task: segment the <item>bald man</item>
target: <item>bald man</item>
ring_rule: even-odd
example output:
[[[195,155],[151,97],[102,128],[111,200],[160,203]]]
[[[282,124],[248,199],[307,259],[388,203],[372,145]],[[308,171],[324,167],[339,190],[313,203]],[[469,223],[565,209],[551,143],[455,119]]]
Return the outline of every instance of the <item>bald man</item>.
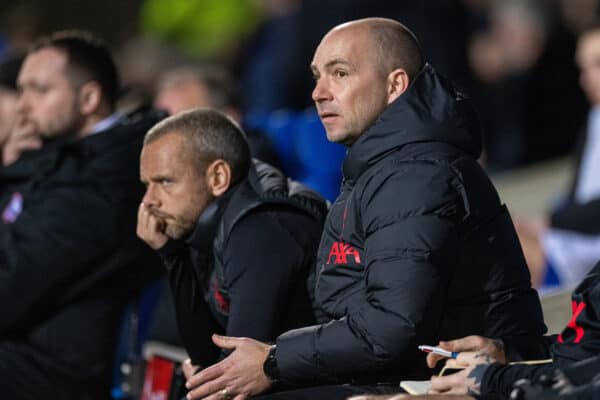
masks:
[[[310,65],[316,82],[313,98],[329,140],[349,146],[343,166],[344,184],[327,217],[317,257],[317,277],[314,308],[319,310],[319,324],[281,334],[273,346],[246,338],[213,337],[215,344],[233,352],[222,361],[188,378],[189,399],[241,399],[271,390],[268,399],[342,399],[357,393],[395,393],[400,379],[428,377],[424,355],[416,349],[419,344],[437,343],[440,338],[456,338],[472,332],[493,332],[505,341],[507,354],[531,356],[518,344],[545,331],[537,293],[531,288],[530,277],[508,212],[489,180],[477,162],[482,147],[477,122],[469,100],[423,61],[416,37],[403,25],[390,19],[371,18],[338,25],[323,38]]]

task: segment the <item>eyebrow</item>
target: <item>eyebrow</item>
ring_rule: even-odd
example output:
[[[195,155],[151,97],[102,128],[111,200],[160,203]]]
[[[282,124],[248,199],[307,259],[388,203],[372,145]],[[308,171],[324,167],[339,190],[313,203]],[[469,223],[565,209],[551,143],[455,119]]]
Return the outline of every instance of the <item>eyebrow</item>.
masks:
[[[341,59],[335,59],[331,60],[325,64],[324,69],[326,70],[330,69],[336,65],[341,64],[347,66],[351,68],[353,67],[352,64],[345,60]],[[310,67],[313,72],[313,73],[319,71],[314,63],[310,65]]]

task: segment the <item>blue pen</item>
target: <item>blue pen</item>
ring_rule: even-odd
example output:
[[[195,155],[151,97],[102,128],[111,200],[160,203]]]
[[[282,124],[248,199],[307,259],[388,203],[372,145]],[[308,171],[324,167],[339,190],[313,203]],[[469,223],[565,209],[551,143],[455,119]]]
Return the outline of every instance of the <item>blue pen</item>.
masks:
[[[432,353],[443,356],[444,357],[456,359],[458,356],[459,352],[451,352],[438,347],[431,346],[425,345],[421,345],[417,347],[420,349],[418,350],[420,350],[427,353]]]

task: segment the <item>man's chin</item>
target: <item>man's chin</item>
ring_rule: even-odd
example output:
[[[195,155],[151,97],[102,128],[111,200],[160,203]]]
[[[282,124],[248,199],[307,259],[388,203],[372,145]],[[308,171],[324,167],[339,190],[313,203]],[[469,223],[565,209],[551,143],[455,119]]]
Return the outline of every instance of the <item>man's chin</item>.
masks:
[[[342,133],[338,132],[327,132],[327,138],[329,142],[340,144],[348,147],[352,145],[356,140],[357,138],[352,136],[349,134],[345,132]]]
[[[194,226],[190,227],[186,227],[179,225],[174,225],[168,224],[165,230],[165,233],[170,239],[175,240],[181,240],[187,237],[191,232]]]

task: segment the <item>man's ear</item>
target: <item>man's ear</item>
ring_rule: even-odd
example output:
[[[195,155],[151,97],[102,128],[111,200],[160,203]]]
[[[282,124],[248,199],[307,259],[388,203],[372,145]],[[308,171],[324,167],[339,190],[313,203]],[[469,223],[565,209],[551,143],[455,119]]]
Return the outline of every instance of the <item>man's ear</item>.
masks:
[[[92,81],[84,84],[80,87],[79,92],[79,103],[80,111],[82,115],[90,115],[95,113],[99,108],[101,104],[102,98],[102,90],[100,86],[97,82]]]
[[[387,80],[388,86],[388,104],[390,104],[395,100],[407,90],[409,86],[409,78],[407,73],[403,68],[398,68],[389,73]]]
[[[211,193],[214,197],[218,197],[225,193],[231,184],[232,171],[230,165],[225,161],[221,159],[217,159],[208,166],[206,170],[206,177],[208,188]]]

